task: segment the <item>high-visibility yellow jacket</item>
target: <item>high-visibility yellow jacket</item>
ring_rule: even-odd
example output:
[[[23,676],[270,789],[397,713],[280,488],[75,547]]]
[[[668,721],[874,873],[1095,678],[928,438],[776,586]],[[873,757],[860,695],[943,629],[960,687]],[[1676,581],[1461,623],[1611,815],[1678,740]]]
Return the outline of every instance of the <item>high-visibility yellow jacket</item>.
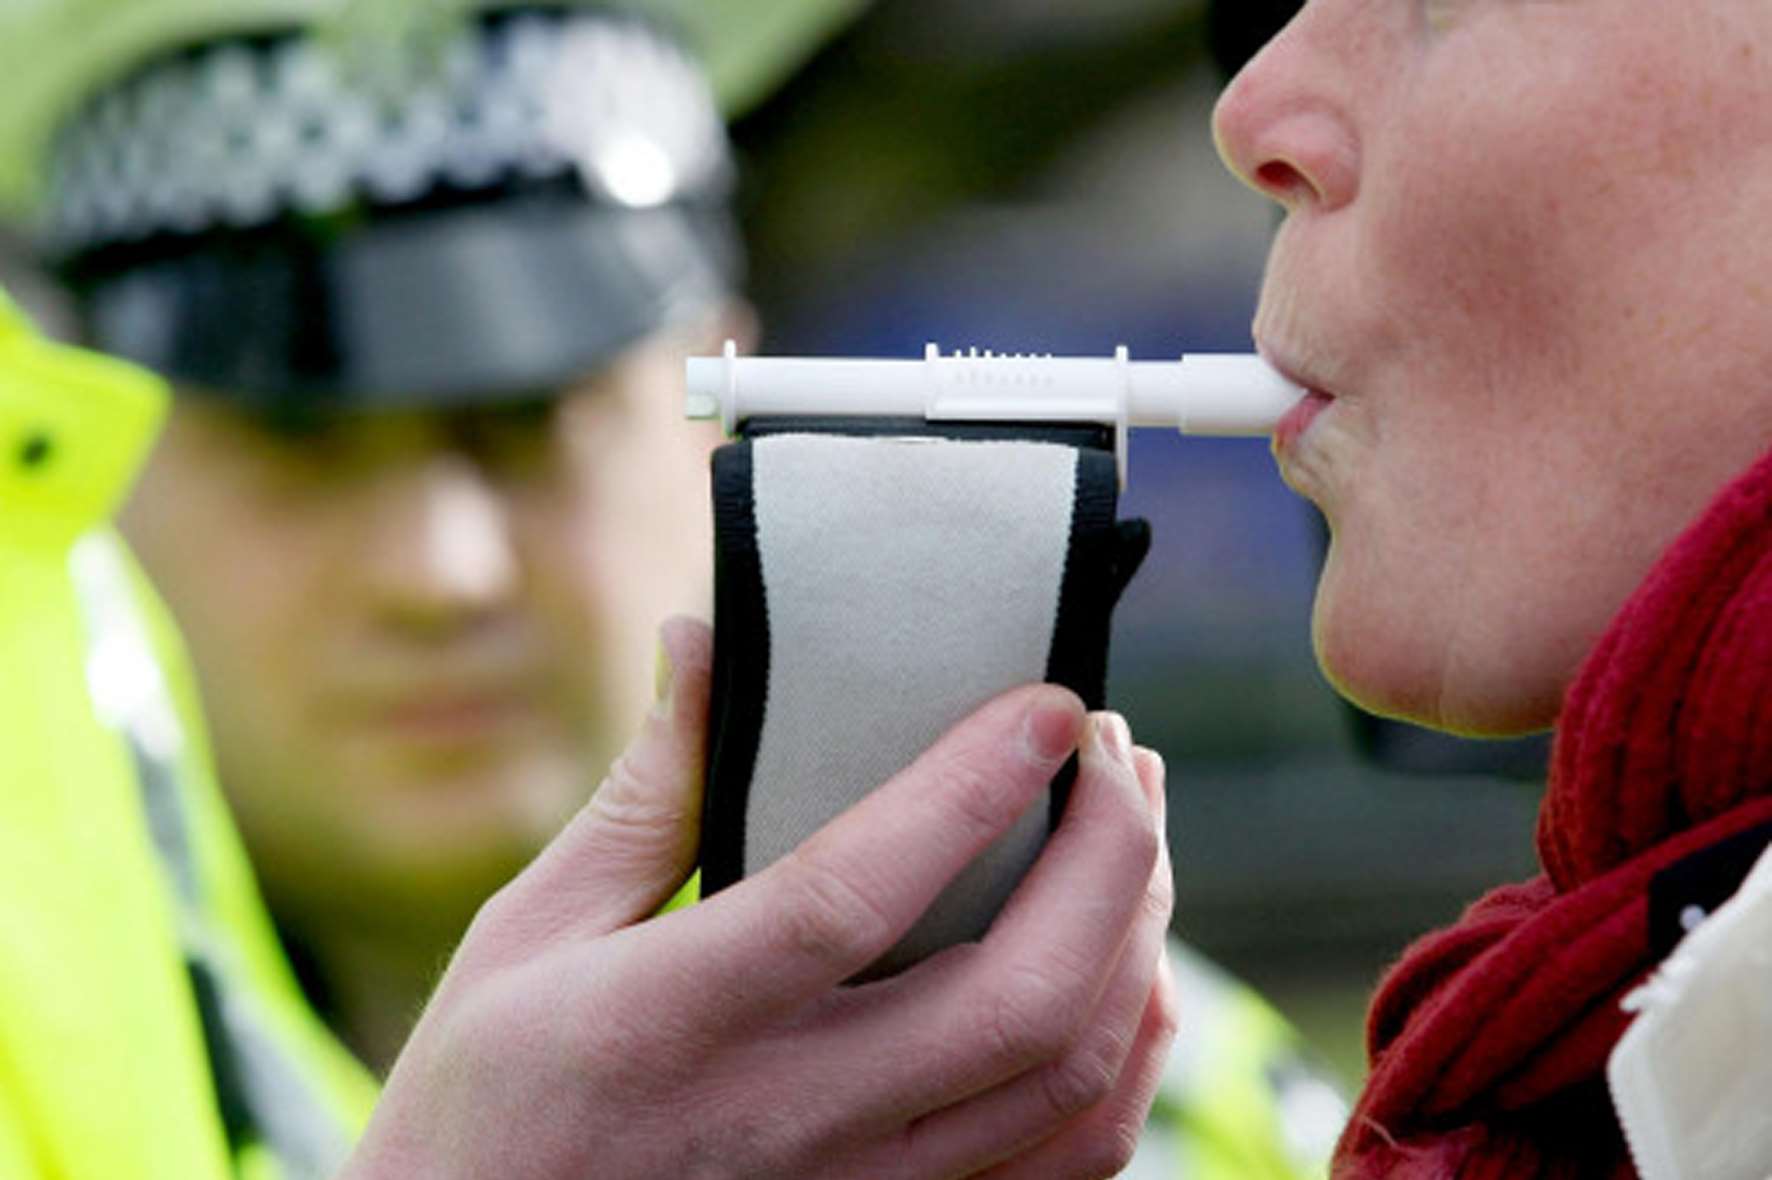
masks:
[[[303,1180],[332,1170],[368,1112],[374,1084],[310,1014],[286,968],[215,784],[188,674],[167,616],[105,523],[143,460],[164,407],[158,383],[126,366],[42,341],[0,294],[0,1179],[219,1180],[239,1176]]]
[[[1182,1025],[1132,1164],[1121,1174],[1122,1180],[1324,1180],[1336,1140],[1349,1112],[1339,1086],[1323,1072],[1289,1023],[1258,994],[1192,950],[1173,940],[1168,952],[1178,985]]]

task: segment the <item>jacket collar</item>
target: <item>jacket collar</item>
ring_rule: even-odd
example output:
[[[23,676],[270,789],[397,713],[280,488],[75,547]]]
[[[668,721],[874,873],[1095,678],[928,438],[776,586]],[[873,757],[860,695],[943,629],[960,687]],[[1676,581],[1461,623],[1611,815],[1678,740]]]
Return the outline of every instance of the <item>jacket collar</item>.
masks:
[[[39,335],[15,306],[0,292],[0,546],[11,548],[65,547],[78,536],[105,521],[115,512],[144,462],[165,411],[167,395],[161,381],[131,365],[49,341]]]

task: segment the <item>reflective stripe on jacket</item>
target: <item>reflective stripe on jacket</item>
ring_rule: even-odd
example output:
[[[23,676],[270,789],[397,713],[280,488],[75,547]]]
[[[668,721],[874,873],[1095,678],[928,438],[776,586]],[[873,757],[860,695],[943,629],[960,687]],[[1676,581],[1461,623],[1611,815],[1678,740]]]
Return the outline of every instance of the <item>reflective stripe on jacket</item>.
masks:
[[[373,1083],[309,1012],[281,956],[214,780],[190,677],[167,615],[106,524],[144,457],[165,405],[158,382],[116,362],[42,341],[0,296],[0,1177],[214,1180],[243,1175],[301,1180],[335,1164],[373,1101]]]

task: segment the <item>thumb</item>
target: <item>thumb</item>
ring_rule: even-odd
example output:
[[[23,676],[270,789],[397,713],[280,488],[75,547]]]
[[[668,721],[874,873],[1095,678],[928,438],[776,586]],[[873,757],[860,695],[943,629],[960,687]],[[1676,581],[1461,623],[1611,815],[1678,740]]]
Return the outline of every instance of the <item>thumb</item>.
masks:
[[[663,659],[660,696],[637,737],[611,767],[590,800],[532,864],[500,894],[499,909],[518,919],[529,936],[550,937],[570,930],[593,937],[629,925],[655,912],[684,882],[693,868],[698,850],[712,646],[710,629],[699,621],[679,617],[668,620],[659,630]]]

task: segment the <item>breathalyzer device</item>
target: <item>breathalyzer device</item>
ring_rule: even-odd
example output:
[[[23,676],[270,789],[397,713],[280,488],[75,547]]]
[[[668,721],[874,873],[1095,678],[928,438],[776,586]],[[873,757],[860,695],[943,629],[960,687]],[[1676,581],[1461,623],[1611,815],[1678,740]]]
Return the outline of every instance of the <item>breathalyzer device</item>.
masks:
[[[1196,435],[1266,435],[1305,392],[1253,355],[1196,355],[1169,362],[1132,361],[1123,347],[1106,359],[941,352],[931,344],[922,359],[741,358],[730,341],[721,356],[686,361],[687,413],[692,418],[718,418],[731,438],[711,459],[715,533],[714,676],[702,850],[702,888],[708,894],[764,868],[907,765],[956,722],[997,694],[1020,684],[1044,680],[1073,689],[1091,709],[1103,708],[1111,611],[1150,547],[1147,523],[1117,519],[1130,427],[1165,426]],[[982,937],[1062,813],[1073,766],[1026,815],[957,878],[869,976],[895,972],[948,945]]]

